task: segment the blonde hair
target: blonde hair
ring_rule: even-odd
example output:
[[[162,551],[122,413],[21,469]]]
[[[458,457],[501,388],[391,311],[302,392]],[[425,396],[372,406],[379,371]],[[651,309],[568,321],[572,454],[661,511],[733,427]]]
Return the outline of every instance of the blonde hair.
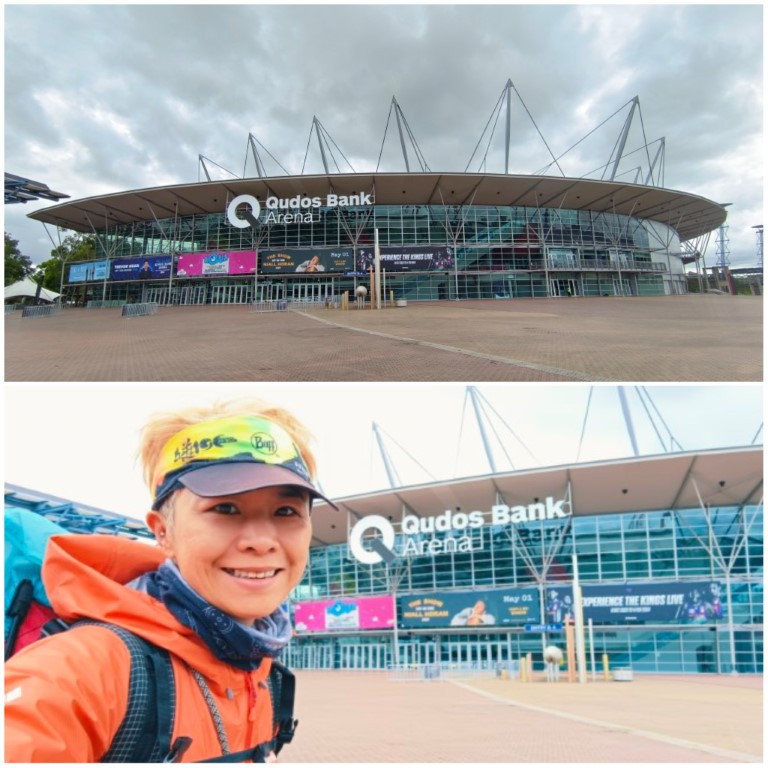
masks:
[[[157,485],[157,464],[163,447],[173,436],[183,429],[198,423],[233,416],[262,416],[282,426],[289,433],[304,460],[314,483],[316,476],[316,461],[313,453],[309,446],[313,438],[311,432],[291,413],[285,409],[258,399],[238,399],[216,402],[208,407],[192,407],[173,412],[160,413],[152,416],[142,429],[138,454],[142,467],[144,480],[153,496]]]

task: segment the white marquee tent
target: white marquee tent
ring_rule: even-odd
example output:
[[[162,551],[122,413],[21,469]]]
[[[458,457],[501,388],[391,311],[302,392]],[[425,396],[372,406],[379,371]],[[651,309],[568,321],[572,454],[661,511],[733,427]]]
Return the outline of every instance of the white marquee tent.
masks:
[[[5,287],[4,292],[4,300],[6,303],[18,301],[25,298],[33,299],[37,296],[38,287],[37,283],[29,277],[25,278],[11,285]],[[60,296],[60,294],[41,287],[39,298],[43,301],[51,303],[55,302]]]

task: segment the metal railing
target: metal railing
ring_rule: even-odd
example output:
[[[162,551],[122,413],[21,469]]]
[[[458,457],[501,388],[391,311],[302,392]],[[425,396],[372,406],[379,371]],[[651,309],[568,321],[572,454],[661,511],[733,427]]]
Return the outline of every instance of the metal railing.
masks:
[[[128,304],[122,305],[122,317],[128,317],[143,316],[152,315],[156,313],[158,309],[158,304],[153,302],[144,302],[146,303]]]
[[[24,306],[22,310],[22,317],[44,317],[59,315],[63,309],[59,303],[54,304],[35,306]]]
[[[329,298],[305,299],[290,299],[262,300],[249,303],[249,312],[256,313],[283,311],[293,310],[296,311],[311,311],[333,306],[338,306],[338,300]]]
[[[446,662],[427,664],[413,664],[391,665],[387,670],[389,679],[396,682],[439,681],[454,679],[503,677],[507,679],[517,679],[520,675],[520,660],[499,662]]]
[[[548,258],[547,263],[548,269],[563,271],[577,270],[596,271],[608,271],[612,272],[623,271],[652,272],[664,272],[668,271],[667,265],[659,262],[652,262],[624,259],[617,261],[593,260],[577,258],[564,259],[560,258]]]
[[[86,305],[87,310],[88,309],[117,308],[125,306],[127,304],[126,300],[89,300]]]

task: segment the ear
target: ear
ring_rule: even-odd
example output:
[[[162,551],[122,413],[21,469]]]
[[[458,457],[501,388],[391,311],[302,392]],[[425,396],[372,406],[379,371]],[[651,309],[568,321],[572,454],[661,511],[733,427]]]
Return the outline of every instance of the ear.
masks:
[[[152,510],[147,513],[145,520],[147,525],[154,535],[159,545],[168,557],[172,557],[174,552],[172,544],[172,537],[169,536],[167,523],[164,517],[157,511]]]

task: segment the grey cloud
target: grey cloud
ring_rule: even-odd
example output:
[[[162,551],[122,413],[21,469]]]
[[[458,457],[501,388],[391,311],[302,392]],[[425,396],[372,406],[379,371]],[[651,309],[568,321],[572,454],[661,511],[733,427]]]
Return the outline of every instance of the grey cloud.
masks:
[[[737,147],[754,146],[762,131],[762,53],[762,8],[755,6],[441,6],[98,5],[92,6],[10,6],[6,8],[6,166],[77,196],[94,195],[94,188],[117,190],[196,180],[198,152],[241,175],[249,130],[289,170],[298,172],[306,150],[312,117],[316,115],[345,155],[370,170],[376,165],[392,96],[397,98],[432,170],[463,170],[508,78],[512,79],[553,152],[558,155],[638,94],[648,141],[666,136],[666,185],[714,196],[725,190],[743,210],[762,210],[762,185],[742,185],[736,175],[713,178],[712,162]],[[518,100],[513,103],[512,171],[534,172],[552,160]],[[621,128],[621,114],[560,162],[567,173],[582,173],[605,164]],[[390,122],[382,170],[404,168],[394,123]],[[5,225],[17,237],[40,239],[16,206]],[[39,107],[42,92],[57,93],[73,109],[50,116]],[[488,171],[503,171],[503,116],[489,155]],[[111,112],[129,129],[130,139],[108,125],[86,118],[91,109]],[[753,261],[752,232],[732,238],[732,255],[737,248]],[[575,119],[577,107],[594,97],[588,128]],[[313,138],[307,169],[319,170],[319,155]],[[618,71],[630,75],[624,87],[607,87]],[[61,159],[72,141],[82,148],[71,160]],[[30,146],[39,144],[48,157],[31,156]],[[633,148],[641,142],[637,125],[632,132]]]

